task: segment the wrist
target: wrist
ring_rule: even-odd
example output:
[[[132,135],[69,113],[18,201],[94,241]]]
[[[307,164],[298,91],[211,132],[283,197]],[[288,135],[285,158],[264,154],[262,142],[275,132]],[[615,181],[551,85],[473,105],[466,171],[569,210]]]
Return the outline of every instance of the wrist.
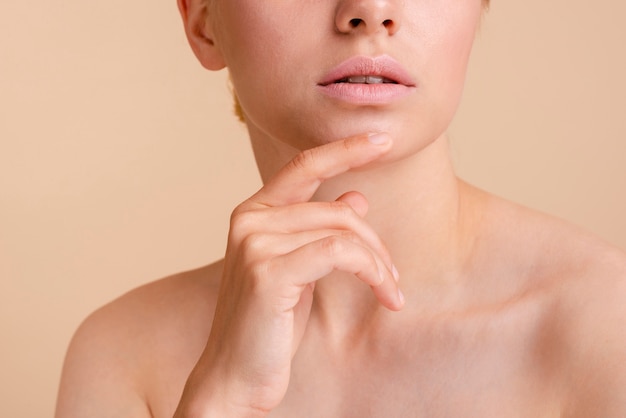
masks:
[[[179,405],[174,415],[174,418],[256,418],[265,417],[269,412],[251,407],[235,405],[221,400],[211,399],[207,399],[187,401],[183,399]]]
[[[202,373],[203,378],[198,380],[198,372],[194,370],[187,381],[180,401],[173,418],[258,418],[265,417],[270,411],[256,406],[252,401],[247,402],[243,394],[247,392],[246,388],[236,384],[227,378],[218,379],[215,375]]]

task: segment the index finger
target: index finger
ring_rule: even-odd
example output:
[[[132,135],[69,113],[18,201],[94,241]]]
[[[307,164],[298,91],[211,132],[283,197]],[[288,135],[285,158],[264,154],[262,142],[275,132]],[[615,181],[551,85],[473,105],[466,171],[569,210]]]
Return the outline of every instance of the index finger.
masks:
[[[323,181],[355,168],[360,167],[375,160],[390,149],[392,141],[387,133],[366,134],[348,138],[303,151],[299,154],[285,166],[260,190],[248,200],[266,206],[280,206],[309,201]]]

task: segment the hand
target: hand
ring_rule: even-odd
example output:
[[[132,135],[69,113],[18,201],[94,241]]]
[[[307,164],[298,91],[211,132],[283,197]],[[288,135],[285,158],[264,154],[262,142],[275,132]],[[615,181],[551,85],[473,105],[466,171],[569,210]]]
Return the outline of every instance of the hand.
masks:
[[[299,345],[308,320],[316,281],[336,270],[350,273],[370,286],[379,303],[392,310],[398,310],[404,305],[394,277],[394,268],[389,254],[377,235],[363,219],[367,209],[367,200],[358,192],[348,192],[333,202],[308,202],[323,181],[375,160],[391,149],[391,139],[385,134],[345,139],[302,152],[281,170],[259,191],[236,208],[232,215],[223,275],[211,333],[205,350],[189,379],[181,404],[193,404],[196,411],[214,410],[215,402],[220,399],[220,408],[229,408],[228,416],[235,416],[231,408],[239,409],[247,417],[252,412],[262,416],[278,405],[284,396],[289,382],[291,361]]]

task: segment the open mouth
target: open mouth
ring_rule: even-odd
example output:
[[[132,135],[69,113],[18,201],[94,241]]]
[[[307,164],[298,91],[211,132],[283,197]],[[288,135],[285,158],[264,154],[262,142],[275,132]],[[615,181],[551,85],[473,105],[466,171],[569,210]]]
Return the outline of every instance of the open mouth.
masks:
[[[361,75],[357,76],[352,76],[343,78],[334,82],[337,83],[362,84],[398,84],[397,82],[391,79],[382,76],[370,75]]]
[[[355,56],[344,61],[330,70],[321,78],[317,85],[324,86],[347,84],[374,85],[380,85],[384,84],[411,87],[415,87],[415,82],[406,70],[396,61],[388,56],[385,55],[378,57]]]
[[[389,56],[383,55],[378,57],[354,56],[340,63],[323,75],[317,85],[322,93],[337,101],[353,105],[383,106],[404,98],[416,91],[416,83],[412,76],[396,61]]]

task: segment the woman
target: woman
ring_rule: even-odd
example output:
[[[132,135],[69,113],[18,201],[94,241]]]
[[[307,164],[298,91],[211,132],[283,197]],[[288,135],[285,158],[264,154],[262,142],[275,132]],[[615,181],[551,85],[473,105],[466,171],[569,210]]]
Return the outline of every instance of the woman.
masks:
[[[139,288],[94,313],[76,333],[66,360],[57,409],[57,417],[135,416],[140,417],[364,416],[485,417],[626,417],[626,306],[626,258],[624,253],[562,222],[491,196],[459,180],[453,171],[445,133],[458,105],[473,39],[485,5],[479,0],[457,1],[343,0],[275,2],[252,0],[178,0],[190,45],[203,66],[213,71],[228,67],[265,186],[233,211],[225,259],[207,267],[175,276]]]

